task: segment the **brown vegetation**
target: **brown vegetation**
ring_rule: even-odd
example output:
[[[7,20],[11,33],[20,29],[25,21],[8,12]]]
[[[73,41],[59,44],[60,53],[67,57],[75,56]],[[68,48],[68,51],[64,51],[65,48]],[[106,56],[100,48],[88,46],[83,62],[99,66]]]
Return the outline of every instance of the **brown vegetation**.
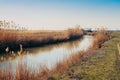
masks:
[[[50,70],[44,66],[45,67],[39,67],[41,68],[37,71],[38,70],[34,71],[30,71],[27,67],[24,62],[21,61],[19,64],[17,69],[14,75],[13,75],[12,71],[9,70],[11,69],[7,69],[4,71],[0,69],[0,80],[45,80],[50,79],[52,75],[58,73],[62,72],[62,71],[67,69],[73,64],[76,62],[82,57],[83,53],[84,52],[79,52],[79,54],[77,53],[73,55],[68,59],[66,61],[66,57],[62,62],[56,64],[55,68],[54,66],[52,70]]]
[[[0,52],[4,52],[6,48],[9,48],[10,51],[17,50],[15,49],[20,49],[20,45],[19,47],[20,43],[24,48],[27,47],[32,47],[41,46],[45,44],[48,44],[61,42],[70,40],[75,39],[82,37],[83,33],[83,31],[84,30],[80,29],[76,28],[78,29],[70,29],[62,31],[48,31],[32,30],[23,31],[11,30],[0,30],[0,36],[1,34],[0,41]]]
[[[40,70],[38,72],[34,71],[30,72],[32,71],[28,70],[26,65],[24,64],[20,64],[17,66],[19,66],[16,71],[15,75],[12,75],[9,70],[5,70],[3,73],[1,69],[0,72],[0,79],[5,80],[54,80],[52,76],[54,74],[59,73],[67,69],[73,64],[77,62],[77,61],[81,59],[81,57],[86,53],[84,52],[79,52],[75,54],[74,54],[68,59],[65,58],[62,62],[56,64],[55,68],[54,66],[52,70],[47,69],[49,68],[43,67],[41,68],[40,66]],[[100,45],[105,41],[109,39],[109,37],[108,33],[102,30],[100,31],[99,31],[95,37],[94,44],[93,43],[93,48],[90,48],[92,49],[94,48],[95,49],[97,45],[97,48],[99,44]]]
[[[96,49],[101,47],[101,44],[110,39],[110,32],[103,30],[105,29],[101,29],[99,30],[98,30],[94,38],[94,42],[92,48],[96,48]]]

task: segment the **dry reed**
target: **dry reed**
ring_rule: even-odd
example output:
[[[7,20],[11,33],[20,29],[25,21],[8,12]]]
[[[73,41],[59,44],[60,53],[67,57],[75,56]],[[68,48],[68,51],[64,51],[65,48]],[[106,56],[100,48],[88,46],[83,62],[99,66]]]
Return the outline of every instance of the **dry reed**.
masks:
[[[12,73],[11,74],[9,70],[4,71],[4,74],[0,68],[0,70],[1,74],[0,72],[0,79],[5,80],[46,80],[53,75],[58,73],[62,72],[67,69],[78,61],[79,61],[84,54],[86,52],[79,52],[74,54],[68,59],[65,58],[62,62],[57,63],[55,67],[52,68],[52,70],[47,69],[49,68],[43,67],[41,68],[40,66],[40,70],[36,73],[36,71],[32,71],[32,73],[28,68],[27,70],[27,66],[22,64],[20,64],[16,71],[16,74],[15,75],[11,75]],[[108,40],[109,37],[105,37],[109,35],[105,32],[103,31],[102,31],[100,31],[100,33],[99,31],[95,37],[94,44],[93,43],[93,48],[97,48],[95,47],[99,45],[102,43],[107,40]]]
[[[82,29],[67,29],[69,30],[59,31],[38,31],[40,30],[33,31],[35,30],[31,31],[33,30],[24,31],[8,30],[0,30],[0,36],[1,34],[0,41],[0,52],[5,52],[8,47],[9,49],[9,51],[13,51],[17,49],[21,49],[19,47],[20,44],[22,44],[22,47],[30,47],[41,46],[45,44],[49,44],[54,43],[61,42],[77,38],[80,38],[83,34],[83,33]],[[7,51],[8,53],[8,50]]]
[[[104,29],[100,29],[100,31],[99,29],[94,38],[94,41],[92,42],[94,42],[91,48],[96,48],[96,49],[101,47],[101,44],[110,39],[110,33],[108,32]]]

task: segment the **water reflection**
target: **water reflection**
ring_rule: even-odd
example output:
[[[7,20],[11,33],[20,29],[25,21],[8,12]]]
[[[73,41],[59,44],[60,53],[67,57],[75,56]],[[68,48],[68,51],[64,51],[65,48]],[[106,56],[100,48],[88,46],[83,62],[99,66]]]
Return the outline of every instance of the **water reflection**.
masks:
[[[66,49],[70,50],[74,47],[76,47],[77,48],[79,44],[81,39],[77,40],[66,42],[56,44],[48,45],[42,47],[30,48],[26,49],[26,51],[28,51],[33,54],[41,53],[45,52],[49,52],[50,51],[61,47],[65,47]]]
[[[26,49],[26,51],[29,51],[29,54],[18,56],[20,57],[17,57],[14,59],[10,61],[6,61],[0,62],[0,67],[3,69],[7,68],[6,67],[10,69],[10,68],[14,70],[15,70],[18,65],[18,63],[22,60],[24,62],[26,62],[26,64],[29,68],[33,67],[33,69],[38,69],[38,65],[44,65],[48,67],[46,68],[52,69],[50,68],[56,65],[56,63],[57,63],[61,61],[65,58],[68,58],[73,54],[79,51],[86,51],[90,46],[92,44],[93,38],[92,36],[84,36],[82,40],[77,40],[63,43],[51,45],[46,46],[42,47]]]

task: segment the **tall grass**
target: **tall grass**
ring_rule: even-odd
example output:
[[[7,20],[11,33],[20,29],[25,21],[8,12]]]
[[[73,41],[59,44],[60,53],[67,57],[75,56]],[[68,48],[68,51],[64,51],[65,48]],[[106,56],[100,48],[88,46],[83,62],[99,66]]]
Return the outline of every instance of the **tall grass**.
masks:
[[[102,43],[103,43],[111,38],[110,33],[111,32],[109,32],[104,29],[99,29],[101,30],[98,30],[94,38],[94,42],[92,48],[100,48]]]
[[[0,68],[0,73],[1,71],[0,76],[0,80],[46,80],[52,76],[53,75],[61,72],[67,69],[73,64],[76,62],[82,57],[83,53],[84,52],[79,52],[79,54],[77,53],[73,55],[68,59],[65,58],[62,62],[56,64],[56,66],[54,66],[51,70],[44,66],[45,67],[39,67],[41,68],[36,71],[32,71],[28,69],[24,62],[20,62],[18,65],[18,67],[14,75],[13,74],[9,69],[7,69],[3,72]]]
[[[15,74],[13,76],[12,73],[8,70],[10,69],[6,69],[4,72],[0,69],[0,79],[3,80],[47,80],[52,78],[52,75],[62,72],[65,70],[66,70],[70,67],[75,63],[80,60],[85,53],[89,53],[89,51],[87,52],[79,52],[74,54],[69,58],[67,59],[66,57],[62,62],[58,62],[51,70],[46,67],[40,67],[40,69],[35,71],[32,71],[28,69],[26,65],[22,63],[23,64],[19,64]],[[109,35],[106,31],[102,30],[98,31],[98,32],[95,37],[93,46],[89,49],[95,49],[97,47],[98,49],[98,45],[100,45],[105,41],[109,39]]]
[[[80,36],[83,34],[84,34],[84,30],[79,28],[74,28],[76,29],[70,28],[67,30],[67,33],[69,37]]]
[[[17,43],[17,36],[15,36],[19,34],[15,32],[17,31],[12,31],[0,30],[0,51],[6,51],[4,50],[8,47],[9,49],[11,47],[12,49],[12,45],[15,44],[16,47]]]
[[[67,29],[69,30],[59,31],[45,31],[35,30],[37,31],[33,30],[22,31],[10,30],[0,30],[0,36],[1,34],[0,41],[0,52],[4,52],[6,48],[9,48],[10,52],[11,51],[15,50],[13,49],[17,50],[15,49],[20,49],[20,46],[18,45],[22,44],[23,47],[30,47],[41,46],[45,44],[49,44],[54,43],[66,41],[74,39],[79,38],[83,35],[83,33],[82,29]]]

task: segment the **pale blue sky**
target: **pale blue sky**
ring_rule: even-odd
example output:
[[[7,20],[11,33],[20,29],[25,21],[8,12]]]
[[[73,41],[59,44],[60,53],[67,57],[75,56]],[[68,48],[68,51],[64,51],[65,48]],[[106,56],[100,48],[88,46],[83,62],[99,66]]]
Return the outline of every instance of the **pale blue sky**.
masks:
[[[0,0],[0,20],[4,20],[15,21],[15,22],[20,24],[20,25],[34,29],[65,29],[69,27],[73,27],[78,24],[82,26],[80,27],[85,27],[97,28],[103,26],[107,27],[108,28],[119,28],[120,26],[120,0]]]

